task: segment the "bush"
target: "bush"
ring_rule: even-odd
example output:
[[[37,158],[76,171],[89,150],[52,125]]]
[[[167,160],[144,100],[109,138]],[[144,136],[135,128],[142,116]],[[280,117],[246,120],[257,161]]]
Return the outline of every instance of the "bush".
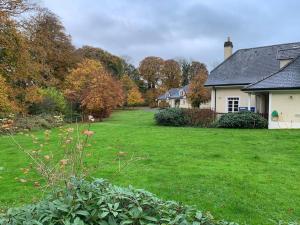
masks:
[[[183,109],[177,108],[168,108],[170,109],[165,109],[161,110],[157,113],[154,115],[157,124],[165,126],[184,126],[188,124],[188,119]]]
[[[202,213],[194,208],[172,201],[164,201],[158,198],[154,195],[148,192],[131,188],[122,188],[112,185],[101,179],[95,180],[91,183],[81,180],[73,179],[66,190],[57,191],[45,200],[33,205],[29,205],[21,208],[9,209],[6,214],[0,217],[0,224],[12,225],[23,224],[37,224],[68,225],[72,224],[81,225],[94,225],[98,224],[109,225],[122,225],[165,224],[175,225],[179,224],[192,225],[237,225],[234,223],[230,223],[223,221],[217,221],[208,213]]]
[[[160,101],[158,104],[158,107],[161,109],[169,108],[170,106],[168,102],[164,101]]]
[[[209,109],[191,109],[171,108],[167,108],[169,109],[164,109],[155,114],[155,119],[157,124],[161,125],[170,126],[185,126],[206,127],[210,127],[214,120],[215,116],[215,112]]]
[[[267,128],[268,126],[268,121],[260,115],[256,113],[252,112],[244,111],[246,112],[231,113],[225,114],[221,116],[217,123],[217,127],[226,128]]]
[[[188,124],[189,126],[202,127],[211,127],[215,119],[216,114],[215,113],[213,110],[207,109],[200,109],[194,108],[196,109],[186,109],[185,112],[188,118]]]
[[[43,115],[23,116],[19,116],[9,115],[8,117],[0,119],[0,134],[8,134],[26,131],[29,131],[41,129],[49,129],[63,125],[64,121],[62,116],[56,115]]]
[[[62,93],[58,90],[54,88],[48,88],[46,89],[42,89],[39,91],[42,97],[42,99],[40,102],[32,104],[29,109],[30,114],[36,114],[34,115],[45,114],[65,114],[67,109],[67,104],[65,99]]]

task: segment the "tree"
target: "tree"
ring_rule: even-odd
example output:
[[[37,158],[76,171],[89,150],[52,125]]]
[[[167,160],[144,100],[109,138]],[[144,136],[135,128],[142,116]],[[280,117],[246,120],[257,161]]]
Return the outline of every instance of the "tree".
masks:
[[[11,103],[9,99],[8,88],[8,86],[4,78],[0,75],[0,113],[6,113],[11,111],[12,110]]]
[[[122,76],[121,81],[120,79],[124,92],[127,93],[133,88],[137,86],[136,85],[132,79],[127,75],[123,75],[125,76]]]
[[[188,84],[189,84],[190,80],[190,76],[191,64],[188,60],[184,59],[179,59],[178,61],[181,67],[181,71],[182,75],[181,85],[184,86]]]
[[[129,93],[132,89],[137,87],[133,80],[127,75],[126,75],[122,76],[122,77],[120,81],[123,89],[123,91],[125,98],[125,105],[128,105],[128,95]]]
[[[134,65],[130,64],[126,58],[123,58],[123,76],[124,74],[129,76],[131,80],[135,82],[135,83],[138,87],[141,92],[144,93],[146,92],[147,88],[145,85],[145,82],[142,80],[138,69],[136,69]]]
[[[158,57],[147,57],[141,61],[139,67],[139,71],[141,75],[141,76],[147,84],[148,87],[148,91],[150,89],[155,89],[158,84],[158,82],[162,80],[162,70],[164,62],[162,58]]]
[[[101,62],[105,67],[115,78],[120,79],[122,75],[126,74],[125,73],[125,67],[124,69],[125,62],[123,59],[108,52],[102,49],[89,46],[84,46],[81,48],[79,48],[76,52],[79,57],[79,58],[83,59],[85,58],[95,60]]]
[[[140,92],[137,87],[134,87],[130,90],[129,90],[127,98],[127,104],[130,106],[134,106],[142,104],[144,101]]]
[[[65,78],[70,69],[74,67],[77,61],[75,57],[75,49],[71,42],[71,37],[65,33],[65,28],[57,16],[47,9],[43,9],[33,16],[28,20],[24,22],[24,29],[26,37],[27,37],[32,58],[38,64],[39,74],[39,78],[38,82],[43,86],[59,86]]]
[[[203,69],[203,65],[204,67],[205,65],[197,61],[191,61],[184,59],[179,59],[179,62],[181,66],[182,78],[182,86],[184,86],[190,83],[193,79],[199,72],[199,70]]]
[[[86,59],[81,63],[79,63],[76,69],[73,69],[66,79],[66,88],[65,93],[68,99],[74,102],[75,104],[78,103],[86,115],[91,114],[96,117],[103,118],[109,116],[112,110],[122,105],[124,100],[122,88],[120,82],[113,78],[111,75],[101,63],[94,60]]]
[[[181,72],[179,63],[174,60],[170,59],[165,61],[164,64],[162,71],[162,77],[163,75],[162,82],[163,84],[167,89],[176,88],[180,86],[181,78]]]
[[[26,0],[0,0],[0,12],[3,13],[7,14],[9,16],[14,16],[25,12],[35,7],[35,4],[33,4]]]
[[[209,91],[204,85],[206,81],[208,76],[208,72],[205,65],[204,64],[200,64],[202,65],[198,67],[197,65],[196,69],[197,67],[197,72],[193,77],[191,82],[189,86],[188,95],[189,100],[190,100],[193,107],[197,107],[199,108],[201,104],[206,102],[209,101],[210,97],[210,93]]]

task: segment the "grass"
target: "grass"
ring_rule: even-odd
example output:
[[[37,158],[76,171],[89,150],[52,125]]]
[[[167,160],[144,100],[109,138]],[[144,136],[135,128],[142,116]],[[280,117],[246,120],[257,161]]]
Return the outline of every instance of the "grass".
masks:
[[[89,150],[93,155],[86,160],[92,171],[92,176],[106,178],[113,183],[124,186],[132,185],[152,192],[165,199],[170,199],[197,206],[201,211],[210,211],[215,217],[252,225],[273,224],[272,220],[299,221],[300,215],[300,130],[239,130],[161,127],[155,125],[153,119],[153,112],[149,111],[140,110],[136,111],[122,111],[114,113],[111,118],[104,122],[91,125],[95,133],[92,139],[92,146]],[[33,182],[21,183],[15,179],[23,176],[20,168],[27,166],[29,161],[12,143],[9,137],[0,137],[0,207],[5,207],[24,204],[37,199],[41,196],[41,192],[33,187]],[[130,164],[119,173],[116,153],[120,151],[128,152],[128,158],[133,155],[142,159]],[[16,139],[27,149],[34,148],[31,139],[22,135],[16,135]],[[36,136],[42,136],[43,132],[36,132]],[[56,139],[51,144],[55,150]],[[55,128],[52,135],[58,132]],[[31,175],[33,179],[37,175]]]

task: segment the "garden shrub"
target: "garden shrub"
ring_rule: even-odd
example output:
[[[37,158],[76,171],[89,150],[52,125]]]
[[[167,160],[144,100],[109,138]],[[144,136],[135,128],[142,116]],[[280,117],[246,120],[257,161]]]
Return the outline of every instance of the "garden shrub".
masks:
[[[39,102],[32,104],[29,109],[29,113],[37,115],[42,114],[65,114],[67,110],[67,104],[63,94],[60,91],[55,88],[45,88],[47,89],[42,89],[39,91],[43,99]]]
[[[206,127],[210,127],[214,120],[215,116],[215,112],[209,109],[191,109],[171,108],[167,108],[169,109],[164,109],[155,114],[155,119],[157,123],[157,124],[161,125],[170,126],[185,126]]]
[[[201,109],[195,108],[193,109],[186,109],[184,110],[187,116],[188,120],[188,124],[189,126],[202,127],[211,127],[215,119],[215,115],[216,116],[214,111],[210,109]]]
[[[155,119],[157,124],[167,126],[184,126],[188,124],[188,119],[183,109],[177,108],[170,108],[168,109],[164,109],[155,114]]]
[[[86,181],[73,179],[65,190],[59,190],[44,200],[38,203],[20,208],[13,208],[8,210],[4,215],[0,216],[0,224],[12,225],[25,224],[66,225],[94,225],[98,224],[103,225],[144,225],[149,224],[191,225],[236,225],[236,224],[223,221],[217,221],[208,213],[203,213],[191,207],[172,201],[163,201],[147,191],[130,188],[122,188],[112,185],[101,179],[97,179],[90,183]]]
[[[218,121],[217,123],[217,127],[226,128],[267,128],[268,124],[268,121],[260,115],[256,113],[247,111],[244,112],[230,113],[222,115]]]
[[[62,116],[58,115],[52,115],[42,114],[44,115],[18,116],[10,115],[5,118],[1,118],[0,121],[0,134],[8,134],[26,131],[31,131],[41,129],[49,129],[63,125],[64,121]]]
[[[169,108],[170,106],[168,102],[164,101],[160,101],[158,104],[158,107],[161,109]]]

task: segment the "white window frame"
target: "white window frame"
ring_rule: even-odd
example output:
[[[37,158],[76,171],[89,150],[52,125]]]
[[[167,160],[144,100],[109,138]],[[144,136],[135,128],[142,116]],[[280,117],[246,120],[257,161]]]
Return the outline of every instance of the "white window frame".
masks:
[[[227,96],[226,99],[226,105],[225,112],[230,113],[232,113],[239,112],[240,104],[240,100],[241,100],[240,96]],[[228,102],[230,98],[238,98],[238,111],[229,112],[228,109],[228,105],[229,107]],[[233,107],[234,109],[234,104]]]

